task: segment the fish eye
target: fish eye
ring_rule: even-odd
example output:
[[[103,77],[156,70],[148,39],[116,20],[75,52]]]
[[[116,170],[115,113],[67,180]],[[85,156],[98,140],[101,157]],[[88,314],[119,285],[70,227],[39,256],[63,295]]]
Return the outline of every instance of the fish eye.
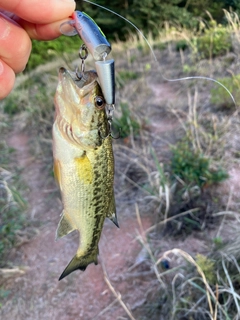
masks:
[[[95,99],[95,107],[100,110],[102,110],[105,106],[106,104],[104,98],[100,96],[97,96]]]

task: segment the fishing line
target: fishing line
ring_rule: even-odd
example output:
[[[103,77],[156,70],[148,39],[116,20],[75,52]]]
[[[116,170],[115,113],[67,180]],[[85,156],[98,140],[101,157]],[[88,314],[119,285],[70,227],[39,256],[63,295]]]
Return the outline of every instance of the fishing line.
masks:
[[[129,20],[123,16],[108,8],[88,0],[83,0],[83,1],[96,6],[109,12],[119,17],[127,22],[137,30],[137,31],[146,42],[156,63],[157,63],[159,67],[161,67],[159,63],[151,45],[144,34],[143,33],[136,25]],[[200,76],[182,77],[184,78],[169,79],[163,75],[162,71],[160,69],[160,73],[163,79],[169,82],[175,82],[194,79],[211,81],[216,83],[224,88],[230,96],[236,108],[237,108],[237,105],[235,100],[233,96],[229,90],[220,82],[214,79],[209,77]]]

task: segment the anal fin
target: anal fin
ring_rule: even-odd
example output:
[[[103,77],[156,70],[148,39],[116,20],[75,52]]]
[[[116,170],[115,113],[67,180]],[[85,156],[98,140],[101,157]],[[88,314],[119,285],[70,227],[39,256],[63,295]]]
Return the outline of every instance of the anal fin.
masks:
[[[61,218],[59,222],[58,227],[56,233],[56,239],[60,238],[70,233],[76,229],[76,228],[71,221],[71,220],[68,214],[64,211],[63,212]]]

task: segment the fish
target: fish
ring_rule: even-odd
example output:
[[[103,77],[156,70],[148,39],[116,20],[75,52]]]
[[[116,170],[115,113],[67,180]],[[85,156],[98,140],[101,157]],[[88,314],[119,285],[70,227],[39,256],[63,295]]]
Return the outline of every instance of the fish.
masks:
[[[77,269],[84,271],[89,264],[93,263],[98,264],[98,246],[105,218],[111,219],[115,225],[119,227],[116,213],[114,193],[114,158],[111,138],[109,134],[109,124],[105,109],[106,104],[99,84],[97,74],[94,70],[86,71],[81,79],[74,73],[62,67],[59,71],[58,83],[54,99],[55,109],[55,116],[52,133],[53,137],[53,158],[54,162],[53,169],[55,178],[60,189],[63,209],[56,233],[56,239],[61,238],[75,230],[79,230],[80,236],[79,246],[76,253],[59,278],[62,279]]]

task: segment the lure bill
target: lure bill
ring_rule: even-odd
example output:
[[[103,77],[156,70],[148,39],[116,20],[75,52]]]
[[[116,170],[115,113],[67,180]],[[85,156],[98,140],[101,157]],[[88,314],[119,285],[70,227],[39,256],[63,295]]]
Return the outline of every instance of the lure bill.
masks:
[[[63,210],[56,234],[56,238],[60,238],[75,230],[80,232],[80,243],[76,254],[65,269],[59,279],[59,281],[75,270],[85,270],[90,263],[97,264],[98,246],[105,218],[109,218],[118,226],[116,214],[113,186],[114,174],[114,162],[111,138],[108,133],[109,127],[107,116],[105,110],[105,101],[100,87],[97,81],[97,75],[95,71],[86,71],[81,79],[76,78],[75,74],[62,67],[59,72],[59,79],[55,97],[55,107],[56,111],[53,129],[53,142],[54,174],[60,189],[63,206]]]

